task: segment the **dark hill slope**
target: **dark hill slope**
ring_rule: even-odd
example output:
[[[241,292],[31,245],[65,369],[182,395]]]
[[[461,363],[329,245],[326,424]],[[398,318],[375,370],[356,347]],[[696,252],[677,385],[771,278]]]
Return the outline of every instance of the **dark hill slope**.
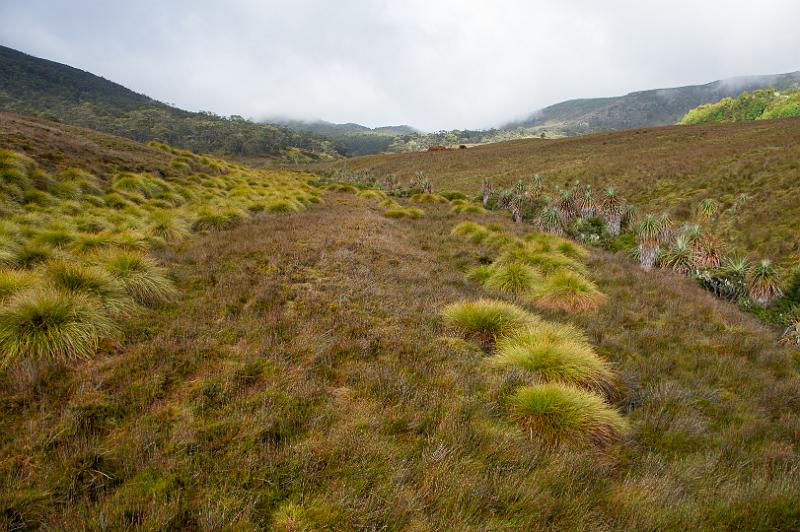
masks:
[[[690,110],[702,104],[717,102],[723,98],[737,96],[742,92],[772,87],[784,89],[800,85],[800,71],[785,74],[762,76],[749,76],[717,81],[702,85],[640,91],[617,97],[569,100],[547,107],[532,114],[526,119],[508,124],[503,128],[508,129],[522,128],[536,130],[552,130],[571,135],[593,132],[675,124]]]
[[[273,124],[259,124],[237,117],[226,118],[207,113],[196,113],[174,108],[95,75],[66,65],[34,57],[0,45],[0,110],[42,117],[110,133],[142,142],[156,140],[200,152],[252,157],[285,157],[290,147],[305,151],[304,158],[318,160],[320,154],[333,154],[334,150],[330,142],[313,134],[296,132]]]

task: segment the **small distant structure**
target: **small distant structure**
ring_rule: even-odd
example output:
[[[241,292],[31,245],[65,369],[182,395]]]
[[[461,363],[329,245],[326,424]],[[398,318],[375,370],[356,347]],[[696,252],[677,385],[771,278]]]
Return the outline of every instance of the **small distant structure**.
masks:
[[[445,146],[441,145],[434,145],[430,147],[429,147],[427,151],[446,151],[447,149]]]
[[[459,149],[467,149],[467,146],[465,144],[461,144],[460,146],[459,144]]]

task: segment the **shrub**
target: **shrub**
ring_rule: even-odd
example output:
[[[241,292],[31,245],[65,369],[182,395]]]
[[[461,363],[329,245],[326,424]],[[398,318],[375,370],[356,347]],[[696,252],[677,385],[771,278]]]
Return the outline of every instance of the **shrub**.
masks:
[[[52,289],[40,289],[19,294],[0,313],[0,358],[3,366],[22,360],[50,360],[60,362],[91,357],[97,350],[101,341],[114,333],[113,324],[101,307],[88,297]]]
[[[535,436],[552,443],[581,443],[608,444],[624,436],[630,430],[627,421],[612,407],[596,394],[567,385],[556,383],[549,383],[539,385],[520,387],[509,401],[510,417],[529,431],[531,438]]]
[[[552,310],[562,310],[568,312],[578,312],[593,309],[605,303],[607,298],[593,283],[581,275],[570,271],[559,271],[546,278],[544,283],[535,288],[532,295],[534,303],[539,307]]]
[[[466,301],[448,305],[442,312],[446,322],[467,335],[474,336],[485,344],[503,335],[509,335],[516,329],[525,325],[540,322],[539,318],[520,307],[512,304],[496,300],[481,299],[474,301]]]
[[[145,305],[153,305],[167,301],[175,295],[175,290],[164,269],[157,266],[152,259],[139,252],[122,250],[110,250],[97,257],[96,261],[101,265],[115,278],[121,283],[125,291],[135,302]]]
[[[503,367],[517,367],[533,373],[546,382],[560,382],[598,390],[609,390],[613,377],[609,365],[597,355],[593,348],[571,327],[543,322],[537,325],[531,325],[512,335],[498,340],[496,347],[496,354],[492,360],[492,364]]]
[[[542,283],[543,279],[541,273],[536,269],[528,265],[518,262],[504,262],[495,265],[492,269],[489,276],[484,283],[487,288],[503,293],[507,294],[515,298],[521,295],[530,293],[534,286]]]

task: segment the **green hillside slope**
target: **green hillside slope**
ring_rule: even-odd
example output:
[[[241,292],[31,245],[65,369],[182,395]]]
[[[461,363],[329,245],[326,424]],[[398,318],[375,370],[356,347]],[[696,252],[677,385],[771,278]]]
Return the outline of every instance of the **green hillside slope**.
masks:
[[[33,57],[9,48],[0,46],[0,110],[42,117],[110,133],[142,142],[154,140],[197,151],[247,157],[263,157],[311,160],[335,156],[335,151],[330,141],[314,135],[296,132],[276,125],[255,123],[239,117],[226,118],[207,113],[193,113],[169,106],[90,73],[61,64]]]

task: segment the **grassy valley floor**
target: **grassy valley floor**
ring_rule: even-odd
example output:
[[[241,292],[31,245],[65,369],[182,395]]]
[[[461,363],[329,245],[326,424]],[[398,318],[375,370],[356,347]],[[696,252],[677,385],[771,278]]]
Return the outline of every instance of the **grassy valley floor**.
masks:
[[[774,345],[773,333],[729,304],[717,300],[684,277],[663,272],[643,273],[626,257],[594,251],[589,274],[609,298],[605,307],[576,316],[547,312],[545,318],[579,325],[620,377],[609,399],[632,422],[631,436],[607,447],[550,446],[509,422],[505,400],[523,378],[518,372],[489,367],[480,348],[459,338],[442,323],[441,308],[458,300],[487,297],[486,290],[464,278],[466,268],[493,258],[489,249],[449,235],[453,225],[468,218],[520,231],[498,215],[453,215],[446,205],[427,204],[420,219],[387,219],[376,202],[349,194],[326,193],[323,203],[296,214],[262,214],[234,229],[197,236],[158,253],[173,275],[182,297],[174,304],[149,310],[129,326],[123,346],[108,346],[94,359],[67,370],[51,368],[34,387],[23,386],[20,375],[6,374],[0,384],[0,526],[12,529],[256,529],[562,530],[567,529],[796,529],[800,524],[800,380],[793,352]]]

